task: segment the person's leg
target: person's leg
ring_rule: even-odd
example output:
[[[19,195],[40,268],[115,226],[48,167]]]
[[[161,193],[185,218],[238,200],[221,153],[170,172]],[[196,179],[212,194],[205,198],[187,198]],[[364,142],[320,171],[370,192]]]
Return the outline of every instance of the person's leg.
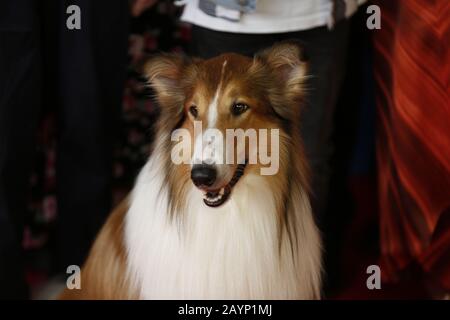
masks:
[[[27,200],[27,190],[33,152],[33,139],[35,132],[40,104],[41,59],[37,10],[35,1],[27,0],[5,1],[0,3],[0,298],[26,298],[29,294],[25,283],[22,250],[22,241],[24,218]]]
[[[311,77],[307,85],[307,103],[301,113],[301,130],[305,148],[312,174],[312,179],[311,183],[312,191],[311,201],[314,212],[320,227],[323,227],[324,217],[328,197],[329,183],[331,173],[330,160],[333,153],[333,143],[332,138],[334,123],[334,113],[340,88],[343,80],[346,62],[347,43],[349,26],[349,21],[340,21],[333,30],[329,30],[325,27],[317,28],[291,35],[304,42],[309,60],[309,73]],[[291,34],[285,35],[288,39]]]
[[[79,6],[81,10],[81,30],[67,30],[65,8],[61,5],[59,14],[64,18],[59,23],[59,70],[58,74],[60,102],[59,109],[57,159],[57,175],[58,219],[57,232],[59,244],[59,267],[62,272],[70,264],[80,265],[85,258],[95,236],[109,212],[111,206],[113,146],[116,133],[115,122],[119,113],[126,71],[128,24],[128,1],[102,1],[81,0],[70,2]]]

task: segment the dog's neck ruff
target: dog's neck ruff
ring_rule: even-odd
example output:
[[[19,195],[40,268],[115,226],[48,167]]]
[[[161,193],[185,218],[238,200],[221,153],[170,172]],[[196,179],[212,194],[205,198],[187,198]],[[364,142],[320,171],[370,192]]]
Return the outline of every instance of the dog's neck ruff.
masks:
[[[128,257],[128,269],[141,298],[146,299],[304,299],[317,298],[319,294],[320,272],[320,242],[310,212],[309,203],[302,191],[295,200],[299,217],[290,220],[298,224],[299,231],[295,245],[285,236],[280,238],[275,199],[273,192],[262,176],[246,175],[235,185],[232,196],[221,207],[213,208],[204,204],[201,191],[192,186],[188,192],[185,212],[175,214],[182,219],[170,219],[168,203],[169,192],[164,185],[164,171],[160,167],[161,162],[156,152],[140,173],[139,177],[132,196],[131,206],[127,214],[125,228],[125,240]],[[295,257],[291,254],[296,251]]]

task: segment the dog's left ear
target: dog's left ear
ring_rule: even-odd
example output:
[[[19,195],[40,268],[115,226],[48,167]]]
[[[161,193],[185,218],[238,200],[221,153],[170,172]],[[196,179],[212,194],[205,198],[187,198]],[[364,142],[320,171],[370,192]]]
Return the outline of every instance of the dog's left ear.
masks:
[[[278,82],[282,84],[283,96],[288,101],[296,101],[300,99],[304,96],[304,86],[307,73],[307,58],[301,43],[293,40],[278,43],[271,47],[258,52],[255,56],[255,60],[268,66]],[[281,110],[276,110],[279,111],[284,112]]]

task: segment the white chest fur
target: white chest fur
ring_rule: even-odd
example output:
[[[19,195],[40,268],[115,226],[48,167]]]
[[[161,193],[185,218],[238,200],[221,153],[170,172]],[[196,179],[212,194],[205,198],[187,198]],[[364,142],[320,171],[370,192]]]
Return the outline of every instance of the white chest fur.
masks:
[[[291,244],[286,236],[282,237],[281,246],[279,242],[274,198],[270,189],[262,176],[247,176],[236,185],[230,198],[221,208],[210,208],[204,205],[201,193],[193,187],[187,199],[187,212],[179,213],[183,220],[169,220],[167,201],[168,193],[161,186],[163,180],[162,171],[156,164],[158,159],[152,159],[142,170],[133,193],[131,205],[126,217],[125,238],[128,255],[128,269],[143,299],[304,299],[317,298],[319,294],[320,276],[320,242],[317,230],[312,220],[309,203],[304,194],[299,190],[296,206],[298,230],[296,255],[293,259]]]

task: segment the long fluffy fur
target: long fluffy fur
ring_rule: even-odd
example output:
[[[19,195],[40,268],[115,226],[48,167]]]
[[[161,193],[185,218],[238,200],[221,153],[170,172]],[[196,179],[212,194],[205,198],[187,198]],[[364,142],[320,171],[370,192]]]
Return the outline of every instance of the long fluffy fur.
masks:
[[[140,174],[126,219],[125,230],[129,267],[140,298],[150,299],[311,299],[320,297],[320,242],[317,230],[312,218],[309,202],[306,193],[293,181],[289,204],[290,218],[284,227],[284,233],[289,228],[296,231],[294,237],[283,236],[279,244],[276,193],[264,177],[255,175],[247,176],[237,184],[229,201],[221,208],[210,208],[203,205],[201,194],[193,189],[189,192],[186,212],[176,214],[184,219],[178,223],[168,217],[168,191],[159,189],[165,182],[158,149]]]
[[[297,44],[282,43],[257,55],[253,61],[238,60],[237,64],[248,63],[247,74],[255,88],[266,95],[274,113],[273,118],[281,129],[280,146],[280,170],[275,176],[262,176],[248,169],[233,189],[233,193],[229,200],[219,208],[210,208],[203,204],[201,192],[190,183],[187,167],[175,166],[170,160],[170,134],[184,119],[182,104],[188,89],[197,75],[199,62],[188,61],[176,56],[164,56],[151,61],[146,69],[161,107],[161,116],[157,130],[156,144],[152,155],[140,174],[130,198],[111,215],[99,236],[82,271],[83,290],[77,293],[66,291],[61,298],[99,299],[103,298],[182,299],[320,299],[321,271],[321,244],[319,232],[314,222],[308,197],[307,168],[303,154],[298,120],[294,111],[303,98],[302,87],[306,71],[300,48]],[[245,59],[230,55],[228,59]]]

